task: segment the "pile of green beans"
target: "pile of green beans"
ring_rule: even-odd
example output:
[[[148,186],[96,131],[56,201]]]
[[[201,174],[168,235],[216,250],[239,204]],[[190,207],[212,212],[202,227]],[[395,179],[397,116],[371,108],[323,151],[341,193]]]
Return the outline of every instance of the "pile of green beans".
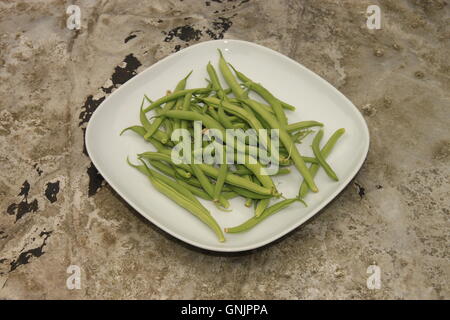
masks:
[[[309,191],[318,192],[314,177],[321,167],[332,180],[338,181],[338,176],[326,160],[332,149],[346,130],[338,129],[321,149],[320,144],[324,134],[323,123],[315,121],[303,121],[289,124],[287,112],[294,111],[295,107],[279,99],[259,83],[255,82],[227,62],[219,49],[218,68],[226,84],[222,84],[215,67],[209,62],[205,68],[209,77],[204,88],[185,89],[192,71],[179,81],[172,92],[168,91],[166,95],[153,101],[145,94],[141,104],[139,116],[140,124],[125,128],[120,134],[130,130],[154,146],[155,151],[144,152],[137,155],[141,164],[133,164],[127,159],[128,164],[147,176],[154,188],[191,213],[210,228],[221,242],[225,241],[224,233],[209,211],[198,199],[212,201],[221,211],[231,211],[229,200],[238,197],[244,198],[246,207],[254,206],[254,216],[242,224],[224,229],[225,233],[238,233],[247,231],[268,217],[298,201],[307,206],[303,200]],[[191,134],[191,139],[183,142],[191,145],[191,154],[182,156],[193,159],[197,155],[209,150],[214,154],[214,144],[226,145],[229,138],[226,134],[226,129],[257,130],[258,146],[252,145],[246,139],[238,140],[231,157],[236,159],[243,155],[245,161],[240,164],[229,164],[230,152],[223,152],[214,159],[221,159],[215,163],[180,162],[172,160],[172,153],[176,144],[172,139],[176,129],[184,129]],[[271,177],[263,173],[268,161],[277,157],[280,168],[275,175],[290,174],[292,164],[303,177],[297,198],[276,200],[283,196],[278,191]],[[315,132],[311,128],[321,128],[315,135],[311,146],[314,157],[303,157],[296,146],[308,135]],[[280,143],[279,150],[275,154],[270,140],[272,129],[277,130]],[[211,128],[223,133],[223,141],[217,140],[203,139]],[[195,121],[201,121],[202,125],[200,136],[196,138]],[[261,148],[269,154],[264,158],[260,152]],[[264,100],[264,103],[254,99],[253,94]],[[259,155],[258,159],[254,158],[255,153]]]

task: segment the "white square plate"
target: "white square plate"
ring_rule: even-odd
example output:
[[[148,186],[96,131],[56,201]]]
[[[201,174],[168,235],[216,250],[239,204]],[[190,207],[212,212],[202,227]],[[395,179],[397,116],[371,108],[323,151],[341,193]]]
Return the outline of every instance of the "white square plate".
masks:
[[[367,154],[369,145],[369,133],[365,121],[355,106],[328,82],[295,61],[275,51],[249,42],[233,40],[219,40],[205,42],[189,47],[160,61],[139,74],[116,90],[97,108],[89,122],[86,133],[86,148],[95,166],[110,185],[134,208],[147,219],[168,233],[194,246],[215,251],[233,252],[253,249],[274,241],[302,224],[314,215],[333,199],[350,181],[360,168]],[[132,132],[119,136],[119,132],[126,127],[139,124],[139,107],[144,93],[154,100],[161,97],[191,70],[195,70],[188,81],[187,88],[205,87],[206,65],[210,60],[218,70],[218,47],[223,51],[226,59],[238,69],[255,81],[260,82],[277,97],[297,107],[295,112],[287,112],[290,123],[305,120],[316,120],[324,123],[324,142],[336,130],[343,127],[346,131],[329,156],[328,161],[340,178],[339,182],[331,181],[321,169],[315,179],[320,191],[315,194],[309,193],[306,199],[308,208],[298,203],[270,217],[249,231],[241,234],[225,234],[227,242],[219,243],[214,233],[194,216],[155,190],[146,177],[125,163],[127,155],[136,163],[136,154],[153,149],[143,139]],[[221,212],[209,203],[204,202],[221,227],[229,227],[239,225],[253,215],[253,210],[245,207],[242,199],[231,200],[232,212]],[[273,179],[285,197],[295,197],[302,179],[293,166],[292,174]],[[310,145],[311,135],[298,147],[304,156],[312,156]]]

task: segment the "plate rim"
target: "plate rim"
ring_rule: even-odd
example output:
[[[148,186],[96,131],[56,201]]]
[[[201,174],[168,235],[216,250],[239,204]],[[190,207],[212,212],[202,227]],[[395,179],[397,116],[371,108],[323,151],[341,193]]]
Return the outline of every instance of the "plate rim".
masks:
[[[366,121],[361,113],[355,105],[342,93],[330,83],[324,79],[319,75],[291,58],[277,51],[253,42],[235,39],[221,39],[205,41],[195,44],[167,56],[148,67],[123,84],[108,96],[101,103],[92,114],[87,124],[84,142],[90,159],[95,167],[105,180],[121,198],[142,216],[160,229],[179,240],[195,247],[211,251],[220,252],[240,252],[247,251],[259,248],[271,243],[281,238],[302,225],[318,213],[335,198],[347,186],[360,170],[367,156],[370,144],[370,132]],[[277,234],[260,241],[253,243],[255,244],[233,247],[220,247],[220,242],[216,245],[206,245],[190,239],[162,225],[155,219],[149,215],[145,214],[146,210],[141,210],[138,204],[128,198],[122,193],[121,189],[112,182],[108,175],[105,175],[102,168],[98,164],[93,152],[91,154],[90,140],[92,124],[100,112],[96,112],[102,109],[110,99],[112,99],[119,91],[132,85],[142,75],[149,72],[158,65],[164,62],[175,58],[184,52],[198,46],[201,46],[215,42],[226,43],[233,42],[251,46],[275,55],[299,66],[304,71],[316,78],[323,84],[339,95],[354,109],[356,116],[360,120],[363,125],[365,140],[364,138],[365,146],[362,155],[358,160],[351,173],[330,195],[320,202],[316,209],[304,216],[295,223]]]

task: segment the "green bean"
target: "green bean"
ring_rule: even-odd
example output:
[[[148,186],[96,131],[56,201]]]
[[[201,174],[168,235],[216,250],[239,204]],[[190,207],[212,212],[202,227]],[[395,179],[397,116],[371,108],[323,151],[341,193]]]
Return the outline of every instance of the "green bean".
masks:
[[[289,151],[292,158],[296,167],[307,183],[310,189],[314,192],[318,192],[318,189],[309,171],[304,162],[302,157],[296,147],[290,136],[287,132],[270,113],[265,110],[260,106],[248,99],[242,101],[247,104],[265,119],[272,129],[279,129],[279,137],[285,148]]]
[[[242,224],[238,226],[229,228],[225,228],[225,233],[237,233],[247,231],[268,217],[274,214],[287,207],[296,201],[300,201],[307,205],[303,201],[297,198],[287,199],[279,202],[265,209],[259,217],[255,216],[251,218]]]
[[[332,169],[331,167],[326,161],[324,157],[320,151],[320,142],[323,136],[323,130],[320,130],[316,135],[314,139],[312,144],[312,148],[313,152],[320,164],[322,166],[329,177],[336,181],[340,181],[339,180],[336,174]]]
[[[323,127],[323,123],[322,123],[315,121],[300,121],[302,122],[298,122],[287,125],[286,130],[290,133],[300,130],[313,127],[320,126],[318,127]]]
[[[201,100],[219,107],[220,103],[224,108],[224,109],[233,114],[240,117],[244,120],[249,123],[252,128],[255,129],[258,135],[258,140],[260,144],[270,152],[271,150],[270,143],[264,143],[264,139],[260,130],[264,128],[254,115],[239,107],[225,101],[221,101],[215,98],[210,97]]]
[[[243,123],[232,123],[233,128],[236,129],[241,129],[246,130],[250,127],[247,124]]]
[[[206,91],[208,92],[198,94],[200,97],[205,98],[203,97],[208,97],[210,93],[213,89],[213,84],[210,82],[209,82],[206,88],[207,89],[210,91]]]
[[[276,117],[276,118],[281,125],[287,125],[287,118],[284,112],[281,104],[279,100],[274,97],[269,91],[260,84],[254,82],[250,79],[237,70],[231,65],[230,65],[236,74],[239,79],[246,79],[247,86],[254,91],[259,95],[265,100],[267,101],[272,108]],[[237,96],[238,99],[242,97]]]
[[[341,136],[345,133],[345,128],[340,128],[342,129],[339,129],[332,135],[328,141],[321,150],[321,153],[324,158],[328,157],[332,149]],[[299,197],[303,199],[308,192],[308,187],[305,182],[306,181],[303,181],[300,187],[299,192]],[[318,164],[314,163],[309,168],[310,173],[314,177],[317,173],[320,167],[321,166],[317,163]]]

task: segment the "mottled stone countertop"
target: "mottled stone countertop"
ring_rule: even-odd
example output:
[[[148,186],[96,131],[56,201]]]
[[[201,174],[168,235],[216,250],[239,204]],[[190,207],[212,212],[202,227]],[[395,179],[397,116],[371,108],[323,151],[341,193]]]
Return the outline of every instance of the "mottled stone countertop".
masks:
[[[450,59],[450,3],[446,0],[235,0],[71,1],[81,8],[81,29],[77,31],[67,29],[66,1],[3,1],[0,9],[0,298],[55,299],[120,298],[271,298],[288,299],[450,298]],[[371,145],[367,160],[355,178],[334,201],[307,223],[279,241],[263,248],[240,254],[224,255],[205,252],[186,245],[159,230],[133,210],[103,181],[84,150],[84,132],[92,112],[117,87],[152,64],[174,52],[198,42],[223,38],[244,39],[272,48],[298,61],[323,77],[349,98],[362,112],[370,129]],[[366,8],[373,3],[381,7],[382,30],[369,30],[366,25]],[[80,266],[82,288],[70,290],[66,287],[69,265]],[[369,289],[367,283],[371,264],[380,268],[381,289]]]

